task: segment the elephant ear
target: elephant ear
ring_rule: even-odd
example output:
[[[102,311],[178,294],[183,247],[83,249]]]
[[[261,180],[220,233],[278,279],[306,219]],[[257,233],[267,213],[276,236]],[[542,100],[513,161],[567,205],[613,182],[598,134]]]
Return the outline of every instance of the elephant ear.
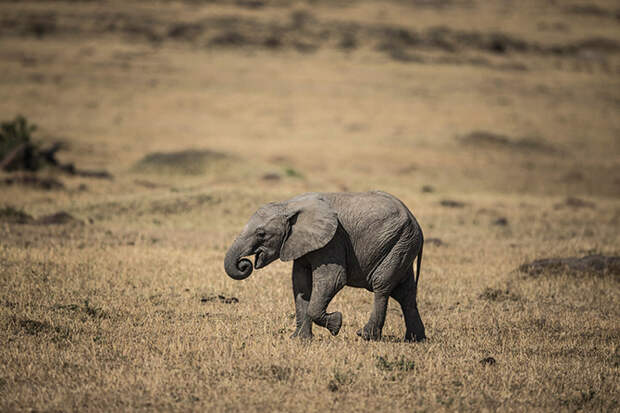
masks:
[[[282,245],[279,258],[283,261],[290,261],[298,258],[310,252],[324,247],[333,237],[336,231],[338,225],[337,214],[329,205],[324,198],[317,194],[305,194],[292,199],[286,204],[285,211],[288,221],[288,230]]]

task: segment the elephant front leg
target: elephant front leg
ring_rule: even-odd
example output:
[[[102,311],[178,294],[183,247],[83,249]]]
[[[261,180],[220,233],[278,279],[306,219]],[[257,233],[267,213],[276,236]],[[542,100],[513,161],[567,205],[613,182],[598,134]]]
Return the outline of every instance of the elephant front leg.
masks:
[[[342,314],[339,312],[327,313],[327,308],[331,300],[336,294],[345,284],[345,274],[344,270],[340,265],[334,264],[324,264],[313,270],[312,277],[312,292],[308,308],[308,317],[318,325],[327,328],[334,337],[339,333],[342,323]]]
[[[296,260],[293,265],[292,280],[295,305],[296,325],[296,329],[291,338],[299,337],[300,338],[312,338],[312,321],[308,315],[308,308],[311,296],[312,288],[312,276],[310,268],[303,266],[300,262]]]

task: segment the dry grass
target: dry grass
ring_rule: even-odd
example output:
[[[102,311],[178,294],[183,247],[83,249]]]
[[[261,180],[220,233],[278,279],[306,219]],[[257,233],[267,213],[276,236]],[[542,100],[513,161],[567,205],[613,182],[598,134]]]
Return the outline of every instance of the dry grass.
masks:
[[[598,2],[592,7],[521,1],[519,9],[505,2],[425,2],[353,2],[336,6],[320,1],[313,6],[272,1],[253,8],[231,2],[225,4],[126,2],[31,2],[0,2],[3,27],[0,42],[0,110],[6,120],[21,112],[40,127],[34,136],[43,141],[63,140],[69,148],[58,156],[85,169],[108,169],[115,179],[101,180],[42,171],[65,185],[51,191],[13,184],[0,187],[0,410],[7,411],[188,411],[426,411],[451,410],[550,411],[617,411],[620,376],[620,291],[618,276],[543,274],[533,278],[514,269],[535,258],[620,254],[619,54],[613,47],[554,53],[540,50],[597,38],[603,46],[620,41],[615,2]],[[310,344],[289,339],[294,324],[289,265],[277,262],[239,283],[223,272],[223,253],[258,205],[308,191],[367,190],[383,189],[403,199],[420,221],[427,237],[442,239],[425,247],[418,304],[430,338],[423,344],[403,343],[404,326],[398,305],[391,301],[382,342],[363,343],[354,333],[367,320],[373,295],[346,287],[329,306],[344,313],[344,326],[336,338],[318,327]],[[432,43],[381,48],[373,41],[374,25],[404,27],[429,42],[428,30],[442,25],[452,30],[498,33],[542,47],[537,51],[492,52],[448,36],[458,48],[454,52]],[[287,32],[280,47],[256,46],[243,30],[270,30],[272,23],[309,20],[316,25]],[[217,24],[177,38],[164,37],[175,24],[218,21],[223,15],[245,18],[236,37]],[[320,27],[337,36],[341,21],[358,24],[354,46],[323,39],[311,28]],[[40,218],[63,210],[76,219],[53,225]],[[243,44],[210,44],[223,31]],[[119,27],[101,32],[110,15],[119,21]],[[7,23],[18,15],[21,26]]]

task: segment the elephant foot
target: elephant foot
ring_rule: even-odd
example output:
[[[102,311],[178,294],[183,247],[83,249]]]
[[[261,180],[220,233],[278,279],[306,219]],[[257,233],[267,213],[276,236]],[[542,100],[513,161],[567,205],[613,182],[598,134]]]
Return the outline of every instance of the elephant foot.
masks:
[[[331,314],[330,314],[326,327],[334,337],[335,336],[339,333],[342,325],[342,314],[339,312],[335,312]]]
[[[426,336],[424,335],[416,336],[413,334],[406,334],[404,338],[404,341],[407,342],[422,342],[426,341]]]
[[[312,332],[303,331],[299,330],[297,330],[289,337],[292,339],[296,339],[294,338],[305,340],[310,340],[314,337],[313,336]]]
[[[377,341],[381,339],[381,331],[375,328],[374,328],[367,325],[363,328],[358,330],[356,334],[366,341]]]

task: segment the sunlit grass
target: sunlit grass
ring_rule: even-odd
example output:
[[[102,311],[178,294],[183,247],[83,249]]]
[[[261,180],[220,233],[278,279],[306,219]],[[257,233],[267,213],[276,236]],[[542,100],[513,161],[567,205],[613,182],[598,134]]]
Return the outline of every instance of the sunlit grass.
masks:
[[[35,122],[42,140],[60,137],[68,143],[62,159],[89,168],[110,170],[113,181],[60,175],[65,188],[47,191],[0,183],[0,411],[481,411],[611,411],[618,409],[620,292],[617,276],[547,274],[535,277],[515,271],[522,264],[537,258],[619,254],[618,150],[617,79],[611,73],[577,68],[577,61],[561,57],[517,56],[529,70],[501,70],[473,65],[402,63],[363,44],[353,51],[321,49],[315,52],[199,49],[187,44],[136,42],[117,36],[95,39],[51,36],[39,40],[12,36],[2,43],[0,92],[12,98],[0,100],[2,120],[22,112]],[[382,342],[362,342],[355,333],[368,319],[373,294],[346,287],[331,301],[330,310],[343,312],[343,327],[336,338],[315,325],[311,343],[289,339],[295,324],[290,263],[276,262],[241,282],[228,278],[223,269],[224,254],[251,214],[261,205],[309,191],[360,191],[381,188],[401,198],[418,218],[427,239],[420,278],[419,306],[429,339],[423,343],[403,343],[404,323],[397,303],[390,301]],[[425,28],[448,22],[457,30],[474,11],[456,4],[441,10],[361,3],[342,9],[320,4],[312,13],[321,18],[345,17],[364,22],[418,23]],[[560,21],[576,29],[565,36],[576,42],[576,33],[611,36],[610,23],[529,3],[511,16],[504,29],[532,41],[537,40],[533,15]],[[215,11],[288,18],[291,10],[268,6],[256,11],[214,4]],[[1,7],[59,8],[60,13],[97,13],[90,3],[66,5],[45,2]],[[502,8],[478,3],[480,31],[494,31]],[[42,226],[38,218],[63,210],[80,222]],[[167,18],[213,12],[209,7],[179,5]],[[482,148],[459,139],[475,131],[485,131],[487,144]],[[113,2],[120,11],[149,14],[146,9]],[[500,63],[516,56],[493,56]],[[539,34],[556,39],[558,32]]]

